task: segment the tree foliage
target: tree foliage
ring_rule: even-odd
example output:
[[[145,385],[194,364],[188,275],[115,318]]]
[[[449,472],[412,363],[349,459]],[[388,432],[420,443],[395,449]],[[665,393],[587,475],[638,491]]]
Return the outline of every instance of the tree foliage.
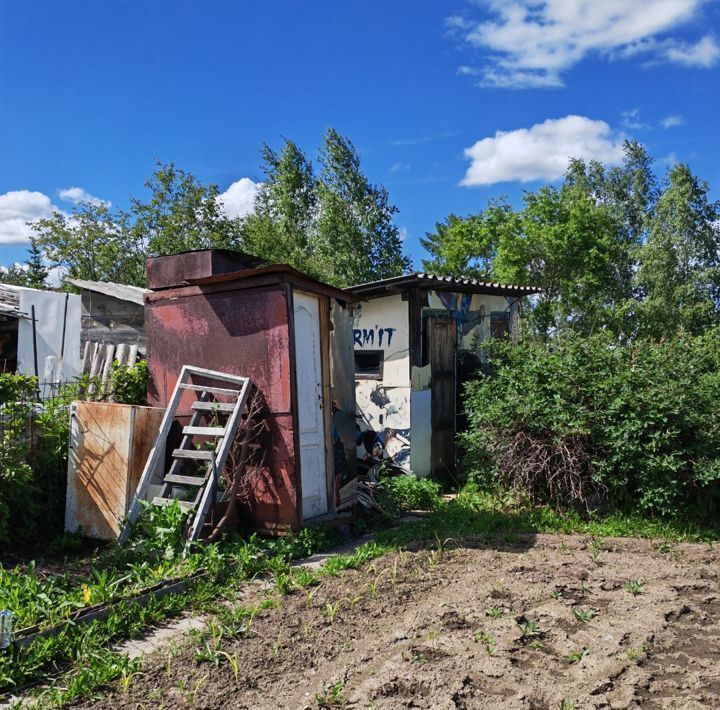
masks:
[[[325,134],[318,160],[320,174],[316,175],[315,168],[295,142],[286,139],[279,152],[264,144],[261,150],[265,178],[256,197],[254,212],[243,219],[228,217],[223,210],[216,184],[204,185],[191,174],[170,163],[158,163],[156,171],[145,184],[150,195],[145,199],[133,198],[127,211],[112,211],[106,204],[82,203],[69,215],[59,212],[33,223],[38,245],[52,266],[60,267],[73,278],[145,285],[145,258],[207,248],[239,249],[273,262],[287,263],[317,278],[341,286],[400,274],[411,265],[403,254],[401,240],[393,219],[398,209],[391,204],[385,187],[373,185],[362,171],[358,154],[350,141],[331,129]],[[4,280],[24,278],[26,269],[14,269]]]
[[[719,206],[708,199],[708,187],[683,164],[670,169],[662,185],[658,185],[647,150],[634,141],[626,144],[624,164],[609,169],[597,162],[571,161],[562,185],[524,193],[522,206],[515,210],[503,199],[491,202],[485,210],[465,218],[451,215],[422,241],[431,256],[424,265],[427,270],[538,286],[543,290],[534,301],[529,320],[535,332],[546,338],[568,330],[585,335],[605,329],[622,338],[643,334],[659,337],[683,328],[695,333],[716,322],[720,313],[720,273],[717,260],[720,247]]]
[[[330,128],[325,134],[318,158],[320,171],[317,175],[311,162],[294,142],[286,139],[279,153],[264,145],[262,151],[265,178],[256,201],[256,210],[243,223],[243,249],[270,260],[286,262],[322,280],[339,286],[343,286],[402,274],[410,265],[409,259],[403,255],[401,240],[393,219],[398,209],[390,203],[388,192],[384,187],[373,185],[362,172],[359,155],[351,142]]]

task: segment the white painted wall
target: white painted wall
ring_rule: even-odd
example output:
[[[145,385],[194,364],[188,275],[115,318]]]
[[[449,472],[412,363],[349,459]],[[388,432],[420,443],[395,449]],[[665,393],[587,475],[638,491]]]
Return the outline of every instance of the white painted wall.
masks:
[[[370,300],[357,307],[354,322],[354,346],[356,350],[384,350],[385,362],[382,380],[356,378],[356,403],[358,415],[358,458],[368,458],[367,446],[373,445],[367,431],[377,432],[385,456],[395,459],[399,453],[403,465],[410,468],[419,476],[429,476],[431,467],[431,413],[432,399],[430,386],[432,375],[430,366],[409,369],[409,304],[398,294]],[[510,312],[512,325],[516,307],[510,308],[515,299],[492,295],[454,293],[430,291],[428,295],[428,308],[446,310],[448,316],[459,315],[458,324],[466,323],[465,327],[460,329],[460,349],[471,350],[478,344],[490,338],[490,317],[492,312]]]
[[[81,313],[81,297],[77,295],[45,291],[28,288],[16,287],[19,293],[19,309],[26,317],[20,318],[18,330],[18,372],[27,375],[35,375],[33,340],[32,306],[35,306],[35,325],[37,349],[37,362],[40,386],[53,382],[73,380],[81,374],[82,366],[80,347]],[[65,317],[64,358],[60,360],[60,355],[63,350],[63,321]],[[67,315],[65,316],[66,297],[67,299]]]
[[[409,444],[407,434],[411,424],[410,397],[409,334],[408,305],[399,294],[371,300],[356,306],[353,326],[354,346],[356,350],[382,350],[384,359],[382,380],[356,377],[356,404],[358,415],[358,441],[357,452],[360,459],[371,458],[373,446],[381,447],[385,455],[401,465],[409,466]],[[373,445],[367,432],[376,432],[377,440]]]

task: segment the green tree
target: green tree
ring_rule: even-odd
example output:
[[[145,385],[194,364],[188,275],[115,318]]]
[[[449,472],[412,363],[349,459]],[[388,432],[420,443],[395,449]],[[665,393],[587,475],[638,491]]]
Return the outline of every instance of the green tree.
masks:
[[[709,200],[707,183],[698,179],[687,165],[679,164],[668,170],[667,183],[650,218],[648,238],[639,253],[639,267],[636,280],[642,300],[638,308],[641,333],[655,337],[667,336],[682,328],[692,333],[699,333],[720,321],[720,202]]]
[[[164,163],[158,162],[152,177],[144,185],[150,192],[150,198],[146,201],[136,198],[131,199],[130,213],[125,219],[130,225],[129,231],[133,244],[145,243],[148,255],[158,256],[205,248],[240,248],[240,220],[226,217],[218,200],[219,190],[215,184],[203,185],[192,174],[177,168],[173,162]]]
[[[43,258],[42,251],[35,238],[31,238],[28,251],[29,255],[24,265],[13,264],[4,271],[0,271],[0,283],[39,289],[43,289],[47,287],[46,281],[48,276],[48,271],[43,262]]]
[[[126,215],[113,214],[105,204],[82,203],[75,207],[69,216],[56,210],[51,216],[31,223],[35,231],[38,247],[43,249],[46,257],[52,266],[63,268],[70,277],[90,280],[109,281],[141,286],[145,283],[144,264],[146,248],[145,242],[129,229]]]
[[[314,234],[317,209],[317,183],[312,165],[294,141],[286,139],[279,154],[266,145],[261,148],[263,168],[266,178],[260,187],[255,202],[255,212],[244,219],[242,245],[244,250],[269,261],[288,263],[303,271],[317,272],[314,253]]]
[[[331,128],[325,134],[319,158],[321,169],[318,191],[317,252],[318,260],[326,271],[326,278],[336,285],[345,286],[399,275],[410,268],[410,261],[403,253],[399,231],[392,219],[399,209],[390,203],[388,192],[384,187],[371,184],[361,169],[359,155],[351,142]]]

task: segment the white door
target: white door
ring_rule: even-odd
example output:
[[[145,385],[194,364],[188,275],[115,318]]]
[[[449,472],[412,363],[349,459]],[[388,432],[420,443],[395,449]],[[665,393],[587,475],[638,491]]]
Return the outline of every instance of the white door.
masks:
[[[294,291],[295,366],[296,370],[298,422],[299,430],[303,520],[326,514],[328,508],[326,474],[325,439],[322,394],[322,370],[318,297]]]

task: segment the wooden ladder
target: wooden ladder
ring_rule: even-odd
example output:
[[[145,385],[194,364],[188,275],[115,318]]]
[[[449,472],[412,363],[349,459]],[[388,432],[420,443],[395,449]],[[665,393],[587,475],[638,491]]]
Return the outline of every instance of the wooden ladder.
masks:
[[[158,506],[170,505],[177,501],[180,507],[190,513],[186,536],[190,542],[198,539],[217,487],[218,479],[226,464],[250,394],[251,384],[249,378],[185,365],[182,369],[161,423],[159,431],[144,468],[132,503],[119,538],[120,546],[125,543],[140,512],[141,502],[145,500],[155,472],[160,464],[169,432],[184,394],[188,391],[199,392],[199,398],[191,406],[193,412],[189,425],[183,428],[181,445],[172,452],[172,463],[164,478],[160,495],[153,498],[152,503]],[[204,463],[203,467],[192,475],[183,475],[183,467],[188,461]],[[214,415],[226,417],[225,425],[202,426],[202,420]],[[229,384],[227,388],[190,383],[192,377]],[[201,444],[214,444],[211,449],[195,446],[199,437]],[[229,402],[217,402],[217,395],[229,398]]]

